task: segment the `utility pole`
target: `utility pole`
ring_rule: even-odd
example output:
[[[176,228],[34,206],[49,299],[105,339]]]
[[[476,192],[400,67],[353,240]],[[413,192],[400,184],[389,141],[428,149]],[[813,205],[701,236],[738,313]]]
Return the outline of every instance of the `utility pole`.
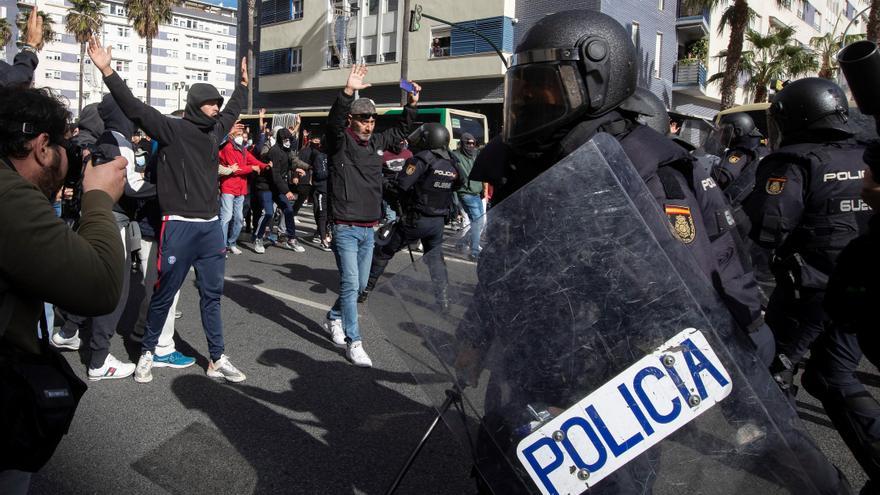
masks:
[[[400,65],[400,80],[409,80],[408,68],[409,50],[409,36],[410,30],[408,29],[410,25],[411,7],[411,0],[405,0],[404,3],[402,28],[400,31],[402,34],[402,39]],[[401,106],[405,106],[408,102],[408,96],[405,92],[401,90]]]

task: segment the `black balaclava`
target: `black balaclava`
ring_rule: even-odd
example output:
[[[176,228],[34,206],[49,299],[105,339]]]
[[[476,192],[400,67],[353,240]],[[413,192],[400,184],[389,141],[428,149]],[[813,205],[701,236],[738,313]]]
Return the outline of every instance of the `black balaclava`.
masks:
[[[72,140],[77,146],[82,147],[94,145],[100,136],[104,131],[104,124],[99,112],[99,103],[95,103],[84,106],[79,117],[77,125],[79,132]]]
[[[463,133],[459,141],[459,146],[460,150],[463,154],[469,158],[475,157],[476,147],[470,149],[465,146],[464,142],[471,140],[476,141],[475,137],[469,133]]]
[[[285,150],[289,150],[293,148],[293,136],[291,132],[286,128],[282,128],[277,131],[276,136],[276,145],[280,148]],[[282,144],[284,140],[290,141],[291,146],[288,148],[284,148]]]
[[[184,119],[191,122],[204,132],[210,131],[217,122],[216,118],[209,117],[201,111],[201,105],[209,101],[219,101],[222,108],[224,98],[219,93],[217,89],[212,85],[205,83],[197,83],[191,86],[187,94],[187,102],[184,113]]]
[[[104,124],[105,130],[116,131],[122,134],[129,142],[136,129],[135,124],[128,119],[113,98],[111,94],[107,93],[98,107],[99,114]]]

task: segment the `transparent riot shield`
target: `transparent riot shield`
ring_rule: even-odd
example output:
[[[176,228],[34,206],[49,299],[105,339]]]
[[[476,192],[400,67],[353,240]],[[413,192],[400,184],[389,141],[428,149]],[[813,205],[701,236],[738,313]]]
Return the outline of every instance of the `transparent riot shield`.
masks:
[[[374,290],[367,305],[408,365],[476,466],[484,493],[507,494],[619,493],[796,494],[844,493],[835,470],[801,429],[795,412],[757,360],[747,336],[733,326],[730,318],[680,238],[696,228],[685,205],[663,213],[616,141],[602,133],[490,211],[478,264],[431,252]]]

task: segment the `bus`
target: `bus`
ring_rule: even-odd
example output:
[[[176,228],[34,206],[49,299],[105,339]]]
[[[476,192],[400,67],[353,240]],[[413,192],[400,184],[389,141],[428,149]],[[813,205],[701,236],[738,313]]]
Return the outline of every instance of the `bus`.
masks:
[[[442,124],[450,131],[450,149],[456,149],[462,134],[469,133],[474,136],[479,146],[486,144],[488,137],[488,124],[486,115],[452,108],[440,107],[417,107],[416,125],[433,122]],[[298,113],[301,122],[299,139],[303,130],[308,130],[311,135],[324,135],[329,111],[306,111]],[[403,111],[402,107],[377,108],[377,115],[375,132],[380,132],[396,125]],[[290,122],[290,114],[277,113],[273,114],[266,113],[267,124],[272,128],[279,126],[287,126]],[[241,118],[242,122],[250,127],[252,131],[258,129],[259,116],[252,114],[243,114]]]

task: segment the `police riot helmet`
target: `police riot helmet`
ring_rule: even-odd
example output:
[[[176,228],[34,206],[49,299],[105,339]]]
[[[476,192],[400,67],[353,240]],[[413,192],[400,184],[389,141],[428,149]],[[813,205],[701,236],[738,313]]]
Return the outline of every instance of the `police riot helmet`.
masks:
[[[594,10],[571,10],[548,15],[529,29],[516,49],[512,65],[506,73],[504,104],[504,141],[512,147],[525,147],[532,143],[546,142],[555,132],[579,118],[596,118],[614,109],[635,92],[637,78],[636,53],[628,32],[612,17]]]
[[[411,146],[421,149],[435,150],[440,149],[447,150],[450,142],[450,135],[448,129],[440,123],[425,123],[418,128],[407,138]]]
[[[647,89],[639,87],[635,90],[634,94],[620,105],[621,109],[633,112],[637,114],[636,120],[640,123],[656,131],[662,135],[668,135],[670,132],[669,128],[670,118],[664,103],[656,94]]]
[[[771,134],[779,134],[771,137],[774,142],[817,131],[830,131],[851,136],[852,132],[848,124],[849,109],[846,95],[838,85],[825,78],[811,77],[794,81],[785,86],[776,96],[769,109],[771,120]]]
[[[760,131],[757,128],[751,116],[745,112],[736,112],[723,115],[719,121],[719,125],[729,127],[732,137],[735,138],[750,136],[751,137],[761,137]]]

